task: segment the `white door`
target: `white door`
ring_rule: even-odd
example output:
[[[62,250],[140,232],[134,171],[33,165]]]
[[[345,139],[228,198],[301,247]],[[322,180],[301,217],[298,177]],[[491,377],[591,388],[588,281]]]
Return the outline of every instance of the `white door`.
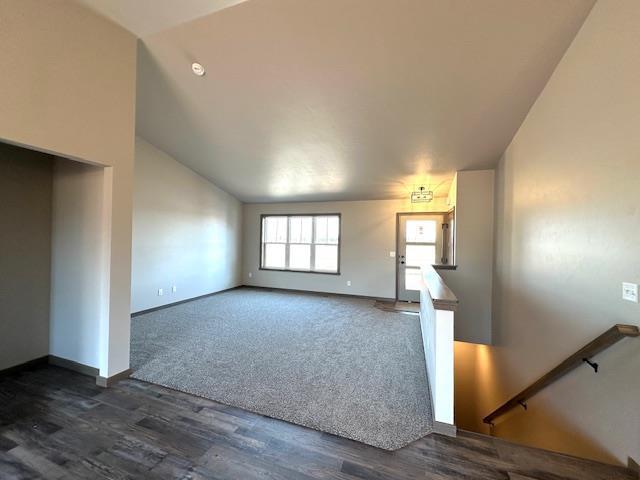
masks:
[[[430,214],[399,214],[398,219],[397,260],[397,295],[399,301],[420,302],[421,275],[420,266],[427,264],[437,264],[438,253],[441,249],[442,236],[440,234],[442,227],[442,216]]]

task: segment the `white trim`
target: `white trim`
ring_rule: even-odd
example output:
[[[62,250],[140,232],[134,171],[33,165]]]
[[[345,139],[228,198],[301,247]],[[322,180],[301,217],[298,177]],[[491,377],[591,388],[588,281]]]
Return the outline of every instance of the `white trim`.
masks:
[[[430,389],[434,420],[434,424],[448,425],[455,429],[454,416],[454,312],[450,310],[436,310],[426,287],[421,289],[420,321],[427,373]]]

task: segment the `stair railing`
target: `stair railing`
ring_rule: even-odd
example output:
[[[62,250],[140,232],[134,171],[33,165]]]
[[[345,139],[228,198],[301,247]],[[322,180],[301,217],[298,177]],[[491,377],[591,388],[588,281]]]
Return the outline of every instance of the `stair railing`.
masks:
[[[616,324],[601,335],[583,347],[533,383],[529,386],[514,396],[483,418],[483,422],[487,424],[493,425],[496,418],[519,406],[527,410],[527,400],[546,387],[582,364],[587,364],[594,369],[597,374],[598,370],[598,364],[592,361],[592,357],[626,337],[636,337],[640,336],[640,332],[637,326],[632,325]]]

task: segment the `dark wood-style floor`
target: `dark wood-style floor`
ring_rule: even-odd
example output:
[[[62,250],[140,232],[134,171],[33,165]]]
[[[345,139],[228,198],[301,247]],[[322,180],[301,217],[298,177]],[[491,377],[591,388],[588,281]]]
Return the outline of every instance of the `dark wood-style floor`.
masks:
[[[463,432],[455,439],[433,434],[395,452],[384,451],[348,440],[244,411],[190,395],[134,380],[125,380],[108,389],[97,388],[92,379],[54,367],[42,367],[0,378],[0,475],[1,479],[212,479],[509,479],[575,480],[633,478],[627,470],[511,444],[494,438]]]

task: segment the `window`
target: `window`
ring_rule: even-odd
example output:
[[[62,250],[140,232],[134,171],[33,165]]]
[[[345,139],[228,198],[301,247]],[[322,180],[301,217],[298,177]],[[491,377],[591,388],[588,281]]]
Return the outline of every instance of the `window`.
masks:
[[[399,248],[404,257],[401,257],[403,261],[404,279],[400,284],[403,291],[398,297],[403,299],[418,298],[408,294],[408,291],[419,291],[423,286],[421,267],[428,264],[429,265],[436,263],[438,236],[438,226],[441,222],[433,219],[425,218],[411,218],[406,220],[400,225],[404,225],[405,232]]]
[[[339,274],[339,264],[340,214],[326,214],[324,215],[263,215],[261,229],[261,269]]]
[[[436,263],[436,252],[437,222],[434,220],[406,220],[406,266],[419,267],[425,264],[432,264]]]

